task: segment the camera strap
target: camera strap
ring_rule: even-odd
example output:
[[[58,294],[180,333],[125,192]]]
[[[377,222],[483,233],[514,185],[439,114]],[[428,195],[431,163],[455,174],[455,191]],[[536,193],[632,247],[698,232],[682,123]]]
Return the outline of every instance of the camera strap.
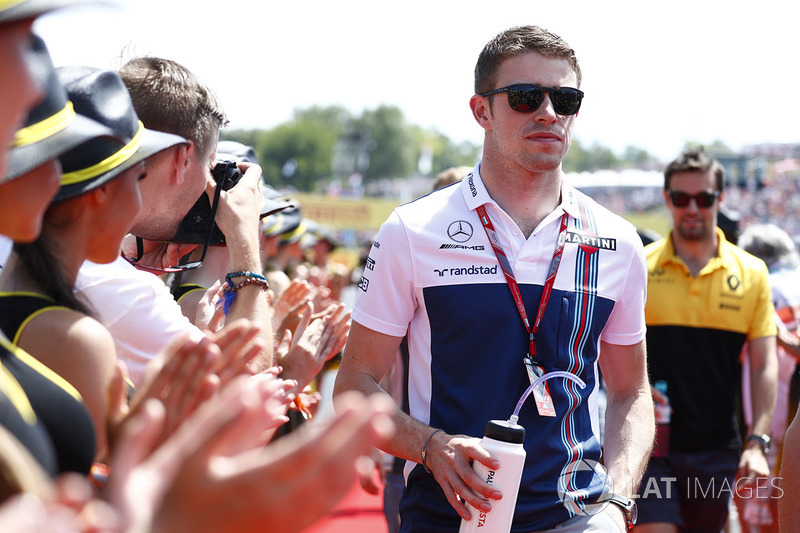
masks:
[[[189,262],[190,253],[179,259],[178,265],[174,267],[159,268],[138,264],[144,254],[144,246],[142,237],[136,236],[136,256],[133,258],[129,258],[123,255],[127,260],[137,268],[158,274],[179,272],[198,268],[202,263],[206,256],[213,230],[214,224],[212,223],[204,239],[203,250],[200,258],[196,261]],[[215,220],[221,194],[222,186],[221,180],[216,185],[213,200],[211,203],[210,218],[212,222]]]

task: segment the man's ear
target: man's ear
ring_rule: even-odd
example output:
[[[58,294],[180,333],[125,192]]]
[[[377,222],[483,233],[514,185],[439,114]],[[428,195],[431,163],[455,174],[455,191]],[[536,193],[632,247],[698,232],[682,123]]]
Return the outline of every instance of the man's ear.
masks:
[[[488,99],[490,97],[484,97],[476,94],[471,97],[470,102],[470,107],[474,117],[480,126],[486,131],[492,131],[491,111]]]
[[[93,206],[98,206],[102,205],[106,202],[107,198],[107,189],[108,183],[107,183],[93,189],[84,195],[87,201]]]
[[[188,144],[181,144],[176,147],[173,154],[172,166],[173,170],[172,174],[172,178],[175,184],[181,184],[184,180],[189,168],[191,165],[191,158],[190,156],[196,148],[192,141],[188,141]]]

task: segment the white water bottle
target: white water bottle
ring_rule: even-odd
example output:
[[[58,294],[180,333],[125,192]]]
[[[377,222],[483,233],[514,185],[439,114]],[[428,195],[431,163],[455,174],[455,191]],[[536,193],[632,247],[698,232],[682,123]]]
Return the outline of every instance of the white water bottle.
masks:
[[[492,420],[487,423],[481,446],[499,460],[500,467],[493,471],[478,461],[474,461],[473,465],[476,472],[482,479],[502,492],[503,496],[501,500],[491,500],[492,511],[486,513],[476,509],[465,502],[471,514],[471,520],[461,520],[459,533],[509,533],[512,524],[526,453],[523,447],[525,428],[510,421]]]

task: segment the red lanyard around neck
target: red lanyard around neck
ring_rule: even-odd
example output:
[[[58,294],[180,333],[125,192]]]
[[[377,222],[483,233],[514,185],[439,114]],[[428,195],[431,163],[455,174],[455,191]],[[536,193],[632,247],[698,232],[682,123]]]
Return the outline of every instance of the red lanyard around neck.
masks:
[[[497,259],[506,279],[507,283],[524,325],[530,336],[529,356],[535,361],[536,357],[535,337],[540,325],[550,297],[563,252],[565,237],[569,216],[565,211],[561,218],[559,234],[554,253],[544,285],[536,317],[533,325],[530,324],[519,287],[510,264],[486,210],[484,204],[477,208],[478,214]]]

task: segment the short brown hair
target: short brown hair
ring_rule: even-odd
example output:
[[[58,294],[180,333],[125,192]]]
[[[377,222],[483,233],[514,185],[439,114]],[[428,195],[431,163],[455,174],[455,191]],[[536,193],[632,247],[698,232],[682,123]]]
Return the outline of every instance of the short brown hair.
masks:
[[[721,164],[701,147],[698,149],[687,150],[681,153],[678,157],[668,164],[664,172],[664,190],[669,190],[669,182],[672,175],[681,172],[700,172],[704,173],[711,172],[715,179],[716,190],[723,191],[725,182],[724,169]]]
[[[475,67],[474,91],[478,94],[494,89],[493,85],[496,71],[504,59],[528,52],[537,52],[548,58],[566,60],[572,67],[576,74],[579,88],[581,81],[581,71],[573,49],[559,36],[537,26],[519,26],[508,29],[499,34],[486,44],[480,54]]]
[[[199,153],[205,154],[217,139],[221,127],[226,125],[228,121],[218,102],[217,98],[207,86],[186,68],[174,61],[155,57],[140,57],[131,60],[120,69],[119,73],[130,93],[137,114],[147,128],[179,135],[194,142]]]

